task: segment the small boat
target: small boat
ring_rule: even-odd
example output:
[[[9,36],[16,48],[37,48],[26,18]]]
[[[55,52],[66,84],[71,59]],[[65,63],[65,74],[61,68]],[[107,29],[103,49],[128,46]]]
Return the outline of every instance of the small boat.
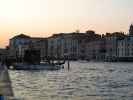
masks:
[[[21,63],[15,63],[11,66],[13,66],[13,69],[18,70],[58,70],[64,67],[62,66],[64,65],[53,64],[45,63],[35,64]]]

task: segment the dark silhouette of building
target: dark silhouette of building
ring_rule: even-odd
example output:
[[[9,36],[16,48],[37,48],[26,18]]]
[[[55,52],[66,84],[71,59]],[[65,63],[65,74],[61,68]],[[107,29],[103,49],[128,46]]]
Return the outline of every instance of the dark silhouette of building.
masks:
[[[133,35],[133,24],[131,24],[130,27],[129,31],[129,35]]]

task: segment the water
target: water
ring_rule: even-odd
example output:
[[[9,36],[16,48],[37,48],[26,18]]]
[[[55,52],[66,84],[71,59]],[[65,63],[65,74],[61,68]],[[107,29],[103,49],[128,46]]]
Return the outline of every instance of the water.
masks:
[[[66,64],[64,69],[56,71],[10,71],[10,74],[12,82],[13,87],[16,97],[24,98],[26,100],[133,100],[133,63],[103,63],[83,62],[71,62],[71,67],[69,71],[68,72]]]

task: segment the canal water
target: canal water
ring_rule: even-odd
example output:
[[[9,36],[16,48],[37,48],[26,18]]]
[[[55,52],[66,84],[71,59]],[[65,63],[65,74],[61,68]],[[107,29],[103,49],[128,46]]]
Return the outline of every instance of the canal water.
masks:
[[[105,63],[99,62],[101,63],[87,62],[80,61],[78,62],[70,62],[71,66],[69,71],[67,68],[67,65],[65,65],[65,68],[61,70],[55,71],[43,71],[45,70],[39,71],[9,71],[12,82],[14,92],[16,97],[21,98],[25,100],[133,100],[133,63]]]

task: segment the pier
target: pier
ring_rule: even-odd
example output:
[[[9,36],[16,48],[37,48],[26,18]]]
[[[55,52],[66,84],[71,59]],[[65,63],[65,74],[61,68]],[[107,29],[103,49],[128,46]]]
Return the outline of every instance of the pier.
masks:
[[[14,94],[12,89],[11,82],[7,67],[3,65],[0,65],[0,100],[17,100],[15,99],[14,98]]]

